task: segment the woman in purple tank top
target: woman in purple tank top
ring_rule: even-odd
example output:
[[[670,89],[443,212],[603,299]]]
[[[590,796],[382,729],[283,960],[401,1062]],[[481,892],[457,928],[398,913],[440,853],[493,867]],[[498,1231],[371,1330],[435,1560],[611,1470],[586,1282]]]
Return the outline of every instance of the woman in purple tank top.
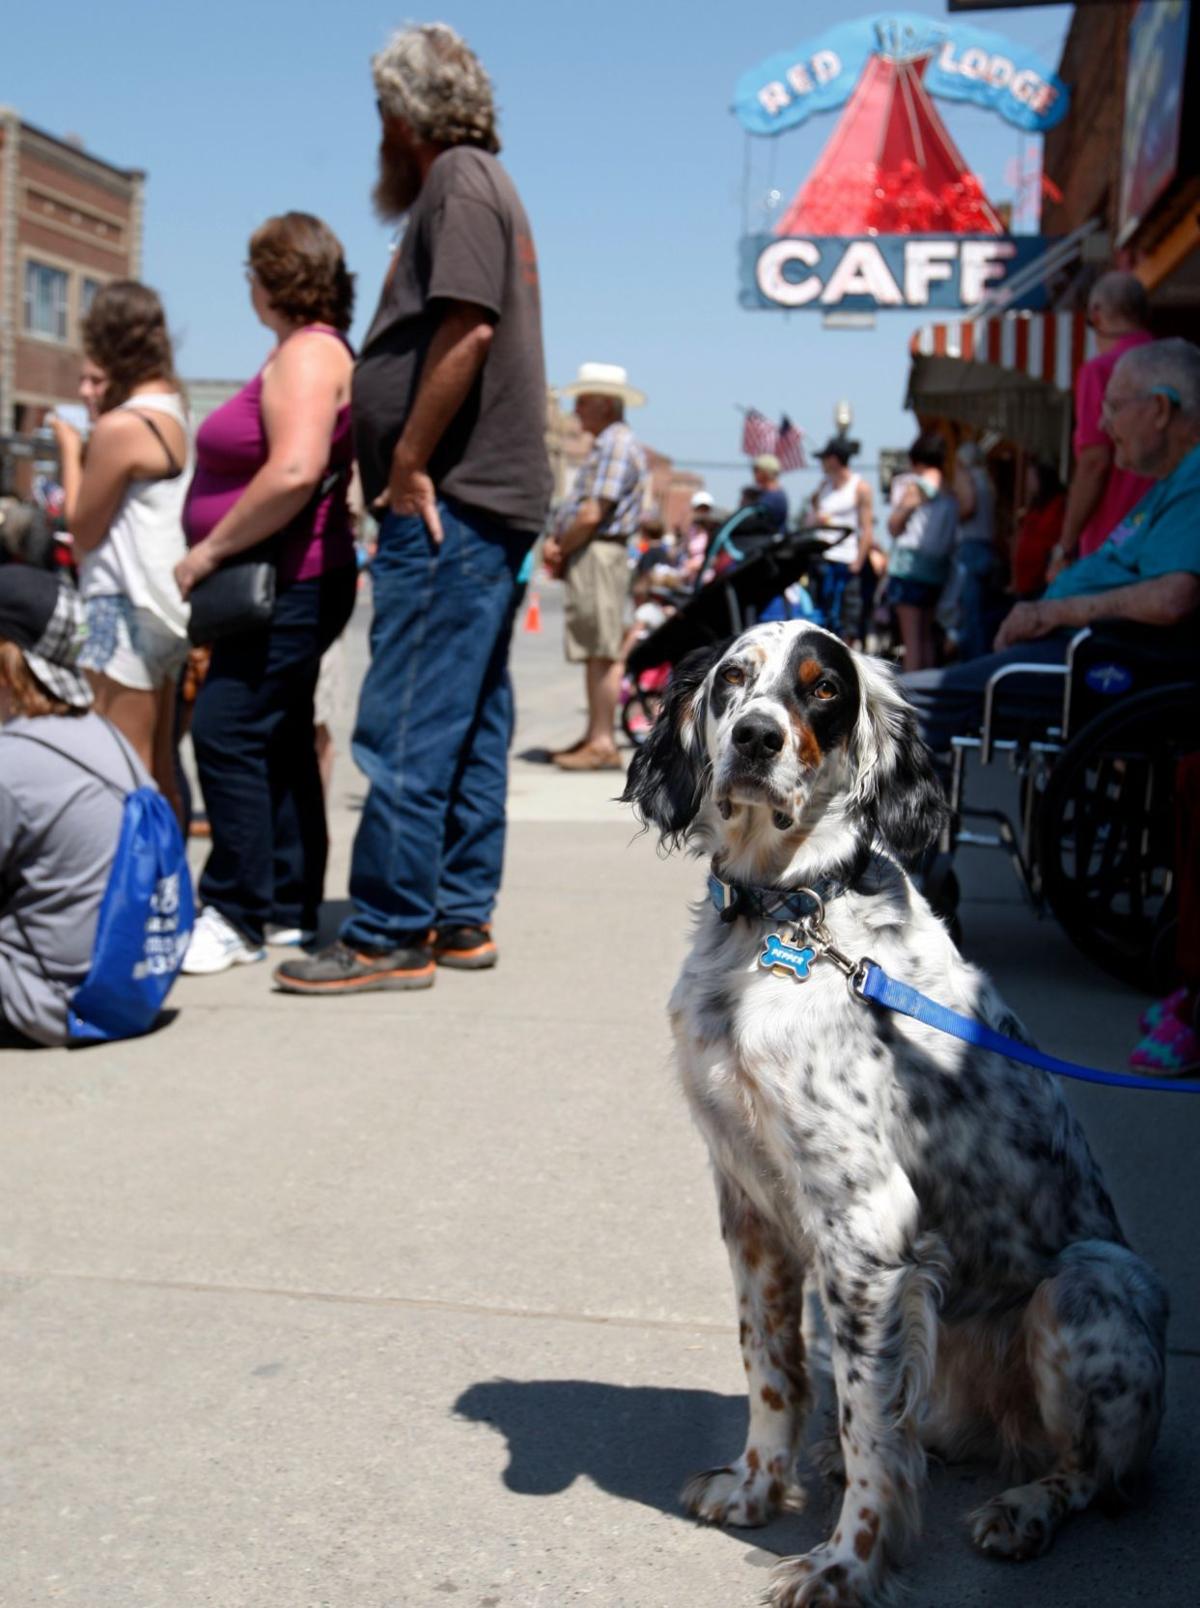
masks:
[[[275,613],[267,626],[218,641],[195,708],[191,735],[212,834],[212,849],[199,884],[202,905],[183,970],[198,975],[265,958],[264,939],[297,943],[316,931],[328,848],[324,801],[314,740],[314,696],[321,657],[343,630],[353,608],[356,585],[355,554],[347,491],[353,460],[349,402],[354,359],[347,338],[354,292],[340,243],[324,223],[308,214],[288,213],[265,222],[251,238],[247,271],[255,313],[278,341],[260,373],[204,422],[196,438],[196,468],[182,515],[189,551],[175,571],[183,595],[235,556],[260,548],[276,562],[278,580]]]

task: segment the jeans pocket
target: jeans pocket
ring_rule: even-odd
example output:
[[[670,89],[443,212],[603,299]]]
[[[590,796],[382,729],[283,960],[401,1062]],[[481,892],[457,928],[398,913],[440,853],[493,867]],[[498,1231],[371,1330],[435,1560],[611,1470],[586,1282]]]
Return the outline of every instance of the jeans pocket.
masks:
[[[450,565],[474,586],[490,587],[511,584],[515,575],[514,547],[504,532],[480,523],[468,522],[447,509],[443,514],[443,526],[445,534],[443,561]]]
[[[375,554],[370,565],[371,576],[388,576],[394,573],[411,573],[425,569],[436,556],[437,550],[424,521],[420,516],[388,512],[381,521]]]

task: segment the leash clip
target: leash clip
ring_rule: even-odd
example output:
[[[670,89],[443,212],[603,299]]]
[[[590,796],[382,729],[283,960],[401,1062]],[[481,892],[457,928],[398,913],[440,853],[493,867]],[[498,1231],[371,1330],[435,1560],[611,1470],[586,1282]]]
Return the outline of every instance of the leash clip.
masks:
[[[847,979],[851,995],[861,1004],[870,1003],[866,994],[866,986],[868,975],[871,969],[877,967],[877,964],[871,957],[863,956]]]
[[[793,943],[799,935],[815,949],[817,958],[828,958],[846,978],[852,995],[862,1002],[866,1003],[865,986],[869,968],[875,964],[868,956],[853,960],[835,946],[823,921],[823,908],[817,913],[800,923]]]

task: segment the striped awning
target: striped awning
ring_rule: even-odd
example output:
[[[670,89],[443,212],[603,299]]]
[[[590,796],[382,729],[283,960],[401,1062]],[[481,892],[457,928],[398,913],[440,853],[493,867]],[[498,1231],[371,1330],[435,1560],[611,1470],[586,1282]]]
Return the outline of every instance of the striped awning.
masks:
[[[1049,385],[1068,395],[1072,391],[1074,378],[1083,362],[1096,354],[1095,334],[1087,326],[1083,313],[1027,313],[1011,312],[982,318],[927,325],[915,333],[909,345],[913,356],[945,358],[982,364]]]
[[[1068,471],[1074,380],[1081,364],[1096,353],[1095,338],[1081,313],[1009,313],[928,325],[916,332],[910,342],[911,360],[906,404],[925,422],[954,421],[978,433],[991,432]]]

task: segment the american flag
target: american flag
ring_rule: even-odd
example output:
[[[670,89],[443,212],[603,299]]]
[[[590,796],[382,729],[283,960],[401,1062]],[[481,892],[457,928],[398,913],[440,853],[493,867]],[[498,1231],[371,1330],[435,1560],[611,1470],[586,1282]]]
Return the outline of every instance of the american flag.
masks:
[[[745,411],[741,450],[746,456],[753,458],[766,453],[774,453],[777,447],[778,431],[775,425],[755,408]]]
[[[774,451],[779,459],[782,472],[797,470],[808,466],[803,443],[803,432],[784,414],[781,419]]]

